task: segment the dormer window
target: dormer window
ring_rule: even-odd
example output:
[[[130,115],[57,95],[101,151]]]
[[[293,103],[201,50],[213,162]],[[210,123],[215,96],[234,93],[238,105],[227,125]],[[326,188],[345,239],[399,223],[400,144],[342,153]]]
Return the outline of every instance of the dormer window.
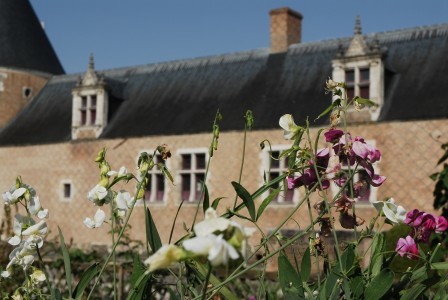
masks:
[[[350,119],[356,122],[374,121],[378,119],[384,100],[384,65],[383,61],[384,51],[379,48],[379,41],[375,38],[368,43],[362,33],[359,16],[356,21],[355,29],[355,33],[347,49],[340,52],[332,62],[333,71],[332,76],[333,80],[339,82],[345,82],[347,89],[347,97],[349,101],[356,96],[363,98],[369,99],[378,104],[378,107],[372,107],[362,113],[350,116]]]
[[[93,66],[93,57],[91,57],[88,70],[82,80],[80,79],[77,85],[72,91],[73,97],[72,122],[72,139],[98,138],[107,123],[108,103],[108,94],[103,80],[98,78]]]

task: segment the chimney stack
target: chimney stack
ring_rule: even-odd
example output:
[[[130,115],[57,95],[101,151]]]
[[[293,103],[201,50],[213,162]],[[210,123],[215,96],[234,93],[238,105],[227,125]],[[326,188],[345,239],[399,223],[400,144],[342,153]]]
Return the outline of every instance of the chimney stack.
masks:
[[[287,7],[275,9],[270,11],[270,22],[271,52],[274,53],[286,52],[290,44],[300,43],[301,39],[301,33],[302,21],[303,17],[300,13],[293,10]]]

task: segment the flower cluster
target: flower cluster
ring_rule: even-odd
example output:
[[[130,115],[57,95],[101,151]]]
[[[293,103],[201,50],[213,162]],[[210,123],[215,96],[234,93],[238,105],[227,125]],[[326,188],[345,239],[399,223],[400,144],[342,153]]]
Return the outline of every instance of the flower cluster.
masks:
[[[408,212],[404,221],[404,222],[412,228],[410,235],[405,238],[400,238],[397,243],[396,250],[402,258],[406,254],[408,258],[414,259],[418,257],[418,252],[417,248],[416,243],[421,242],[428,243],[430,238],[431,234],[436,233],[441,233],[445,232],[448,228],[448,223],[444,216],[435,216],[432,214],[421,211],[415,209],[409,212]]]
[[[148,258],[144,262],[148,268],[148,272],[152,272],[158,269],[166,268],[177,262],[190,258],[206,258],[212,266],[216,266],[227,265],[230,260],[236,260],[246,256],[247,248],[247,238],[251,232],[235,222],[222,217],[218,217],[216,211],[211,207],[206,210],[204,221],[196,224],[193,229],[195,236],[182,242],[180,246],[172,245],[164,245],[158,251]]]
[[[25,215],[16,214],[14,220],[13,231],[14,235],[8,239],[8,243],[13,246],[16,246],[10,254],[9,257],[10,260],[6,268],[1,274],[2,277],[10,277],[14,266],[19,266],[26,272],[32,265],[34,261],[34,255],[37,254],[37,250],[43,246],[43,241],[48,232],[47,225],[45,219],[49,217],[48,209],[44,209],[41,204],[38,196],[33,188],[23,183],[20,178],[16,178],[16,184],[7,192],[3,193],[3,198],[6,205],[10,205],[19,203],[25,207],[27,214]]]

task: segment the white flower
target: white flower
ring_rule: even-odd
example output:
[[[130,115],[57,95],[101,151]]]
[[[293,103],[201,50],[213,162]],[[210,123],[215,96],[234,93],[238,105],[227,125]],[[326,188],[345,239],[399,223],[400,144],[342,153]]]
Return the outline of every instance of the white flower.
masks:
[[[168,245],[164,245],[156,252],[145,260],[144,263],[148,268],[147,272],[149,273],[159,269],[166,268],[170,267],[172,265],[185,257],[185,252],[180,248],[174,245],[170,244]]]
[[[101,226],[105,219],[105,212],[100,209],[98,209],[97,212],[96,212],[93,220],[87,217],[83,222],[88,228],[97,228]]]
[[[46,280],[46,277],[44,273],[40,270],[36,269],[31,275],[31,281],[35,284],[42,282]]]
[[[13,187],[10,191],[3,193],[3,198],[6,204],[10,204],[9,205],[17,203],[19,200],[19,198],[25,194],[26,190],[25,188],[21,188],[15,189],[15,187]],[[11,192],[12,190],[12,194]]]
[[[104,187],[100,185],[96,185],[92,190],[88,192],[88,199],[96,205],[101,206],[106,203],[106,204],[109,202],[110,198],[110,194],[108,190]]]
[[[133,207],[135,201],[133,197],[131,197],[130,193],[125,191],[122,191],[118,192],[116,197],[115,199],[116,203],[116,207],[121,210],[126,210],[132,208],[132,205]]]
[[[226,265],[230,259],[237,260],[240,256],[236,249],[225,240],[223,239],[223,235],[217,236],[213,234],[210,234],[206,236],[198,236],[183,242],[184,249],[196,255],[201,256],[206,256],[212,266]]]
[[[117,175],[119,175],[116,177],[121,177],[126,175],[128,173],[126,168],[123,165],[119,170],[118,172],[113,170],[112,170],[108,172],[107,171],[107,176],[111,177]]]
[[[213,207],[209,207],[205,213],[205,219],[199,223],[195,224],[194,229],[196,236],[205,236],[214,233],[219,232],[223,232],[227,230],[231,224],[230,220],[222,217],[218,217],[216,212]]]
[[[35,196],[34,198],[33,196],[29,202],[28,207],[28,211],[29,211],[31,215],[36,215],[41,209],[41,205],[39,199],[39,197]]]
[[[340,83],[333,81],[330,77],[326,82],[326,90],[330,92],[336,89],[340,84]]]
[[[284,129],[284,138],[288,140],[292,140],[298,132],[299,126],[295,124],[293,117],[289,114],[285,114],[280,118],[279,123],[280,127]]]
[[[48,230],[46,222],[43,220],[40,221],[40,222],[29,227],[22,232],[22,235],[26,235],[30,236],[31,235],[44,236],[47,234]]]
[[[406,210],[401,206],[397,206],[394,202],[394,198],[390,198],[386,201],[373,201],[371,202],[378,212],[382,211],[386,218],[393,223],[403,223],[406,217]]]
[[[39,219],[41,219],[48,218],[49,214],[49,213],[48,209],[42,209],[44,210],[40,210],[37,215]]]

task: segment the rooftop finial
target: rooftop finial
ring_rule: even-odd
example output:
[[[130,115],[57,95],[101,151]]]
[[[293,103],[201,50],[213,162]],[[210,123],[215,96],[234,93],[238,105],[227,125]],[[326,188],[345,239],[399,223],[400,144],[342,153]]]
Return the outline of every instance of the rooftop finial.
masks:
[[[89,70],[94,70],[94,57],[93,53],[91,53],[89,59],[89,67],[88,65]]]
[[[360,17],[361,16],[357,15],[355,24],[354,33],[356,35],[361,35],[362,33],[361,22]]]

